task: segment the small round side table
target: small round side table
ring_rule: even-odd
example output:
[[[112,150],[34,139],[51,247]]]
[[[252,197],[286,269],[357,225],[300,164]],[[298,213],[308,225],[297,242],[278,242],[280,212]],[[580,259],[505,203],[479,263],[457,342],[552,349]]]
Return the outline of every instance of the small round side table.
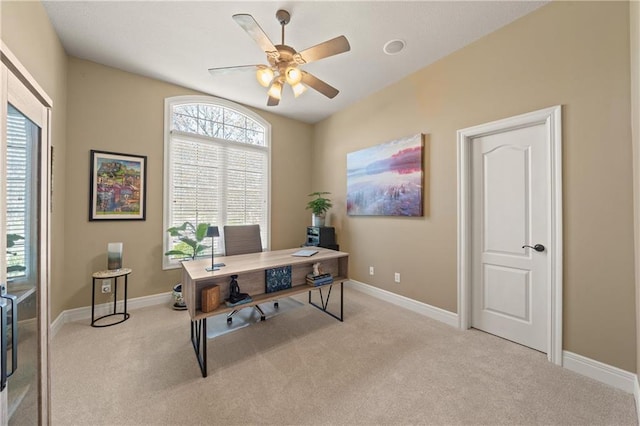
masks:
[[[127,320],[131,316],[127,311],[127,295],[128,275],[133,271],[129,268],[123,268],[115,270],[105,270],[96,272],[92,275],[93,279],[92,284],[92,299],[91,322],[91,327],[106,327],[121,323]],[[96,280],[103,279],[109,279],[114,278],[113,312],[94,319],[95,305],[95,290]],[[124,304],[122,312],[116,312],[117,300],[118,278],[124,277]],[[97,325],[96,322],[104,318],[119,315],[123,316],[121,320],[116,322],[103,325]]]

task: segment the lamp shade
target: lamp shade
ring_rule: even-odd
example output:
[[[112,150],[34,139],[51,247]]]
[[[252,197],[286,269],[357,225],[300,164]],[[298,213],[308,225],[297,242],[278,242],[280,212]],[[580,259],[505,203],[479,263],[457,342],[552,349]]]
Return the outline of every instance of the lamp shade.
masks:
[[[218,226],[210,226],[207,228],[207,232],[206,236],[209,237],[219,237],[219,231]]]
[[[268,91],[268,95],[274,98],[279,100],[281,99],[282,89],[282,85],[283,84],[278,81],[274,81]]]
[[[263,66],[258,68],[256,75],[258,82],[264,87],[269,87],[270,84],[273,79],[274,75],[273,69],[266,67]]]
[[[286,80],[289,85],[293,86],[297,84],[301,81],[302,77],[301,71],[298,68],[294,67],[289,67],[286,69],[285,76]]]
[[[292,85],[292,88],[294,95],[296,98],[307,90],[307,87],[305,86],[301,83],[296,83],[298,84]]]

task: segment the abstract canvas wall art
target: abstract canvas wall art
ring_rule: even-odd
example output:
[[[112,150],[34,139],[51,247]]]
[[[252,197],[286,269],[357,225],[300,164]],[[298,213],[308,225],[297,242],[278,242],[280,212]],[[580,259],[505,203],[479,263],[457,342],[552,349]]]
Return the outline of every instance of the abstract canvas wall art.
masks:
[[[424,138],[422,134],[417,134],[347,154],[347,215],[415,216],[423,216],[423,183],[424,179],[423,162]]]

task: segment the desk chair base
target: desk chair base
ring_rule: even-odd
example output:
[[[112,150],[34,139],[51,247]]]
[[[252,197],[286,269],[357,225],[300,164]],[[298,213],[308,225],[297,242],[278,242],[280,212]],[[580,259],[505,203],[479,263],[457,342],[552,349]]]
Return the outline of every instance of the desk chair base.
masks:
[[[259,305],[254,305],[254,308],[260,313],[261,317],[261,321],[265,321],[266,320],[266,316],[264,312],[260,307]],[[228,314],[227,315],[227,320],[226,320],[228,324],[232,324],[232,316],[236,314],[239,310],[234,310]],[[274,302],[274,306],[277,310],[279,307],[278,302]]]

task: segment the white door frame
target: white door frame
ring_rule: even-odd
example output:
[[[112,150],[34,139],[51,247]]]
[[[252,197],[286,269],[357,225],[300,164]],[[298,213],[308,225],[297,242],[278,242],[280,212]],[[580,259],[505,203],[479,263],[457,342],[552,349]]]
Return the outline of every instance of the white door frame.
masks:
[[[549,316],[547,324],[548,330],[547,358],[556,365],[562,365],[562,321],[563,267],[562,226],[562,158],[561,105],[552,107],[460,130],[457,133],[458,215],[457,232],[458,236],[457,243],[458,307],[459,328],[468,330],[471,326],[471,240],[472,236],[471,221],[471,143],[476,138],[507,130],[543,124],[546,126],[550,143],[550,164],[547,180],[550,185],[548,218],[550,227],[547,249],[550,257],[550,266],[547,279],[549,287],[548,295]]]
[[[0,38],[0,61],[19,83],[21,87],[35,97],[42,107],[46,109],[46,131],[41,136],[40,155],[38,167],[40,171],[39,194],[39,212],[40,222],[38,228],[38,251],[39,289],[37,302],[39,311],[38,325],[40,353],[38,357],[39,369],[37,384],[39,417],[39,424],[51,424],[50,385],[50,299],[49,295],[51,278],[51,222],[52,156],[51,109],[53,105],[52,100]],[[0,426],[8,423],[8,416],[6,404],[6,388],[5,393],[0,399]],[[8,102],[8,93],[0,93],[0,103]],[[0,125],[0,138],[4,136],[5,129]],[[4,172],[0,167],[0,174]]]

